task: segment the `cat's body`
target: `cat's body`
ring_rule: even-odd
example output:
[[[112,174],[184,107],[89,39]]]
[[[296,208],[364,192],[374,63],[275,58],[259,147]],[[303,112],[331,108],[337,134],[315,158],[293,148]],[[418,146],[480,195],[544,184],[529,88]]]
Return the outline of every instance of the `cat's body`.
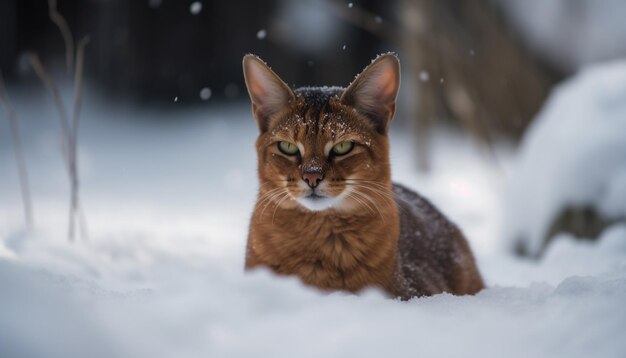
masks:
[[[461,232],[424,199],[407,189],[391,183],[387,129],[395,108],[395,98],[399,84],[399,69],[395,56],[385,55],[367,68],[349,88],[304,88],[292,91],[257,58],[248,55],[244,60],[244,71],[255,114],[261,133],[257,141],[260,192],[251,222],[245,268],[267,267],[280,274],[297,275],[304,283],[326,290],[341,290],[357,292],[366,287],[378,287],[395,297],[408,298],[446,292],[457,294],[474,294],[484,287],[470,249]]]

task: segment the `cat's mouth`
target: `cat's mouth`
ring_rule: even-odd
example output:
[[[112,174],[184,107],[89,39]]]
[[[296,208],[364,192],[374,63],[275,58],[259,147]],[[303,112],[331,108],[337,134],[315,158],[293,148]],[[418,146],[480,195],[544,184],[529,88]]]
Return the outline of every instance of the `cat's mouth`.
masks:
[[[317,193],[313,192],[307,196],[305,196],[305,198],[311,200],[315,201],[320,200],[327,199],[328,197],[321,195],[320,195]]]
[[[296,201],[302,206],[307,209],[311,211],[323,211],[329,209],[336,208],[341,202],[343,198],[343,195],[335,196],[330,196],[317,191],[313,190],[306,194],[296,198]]]

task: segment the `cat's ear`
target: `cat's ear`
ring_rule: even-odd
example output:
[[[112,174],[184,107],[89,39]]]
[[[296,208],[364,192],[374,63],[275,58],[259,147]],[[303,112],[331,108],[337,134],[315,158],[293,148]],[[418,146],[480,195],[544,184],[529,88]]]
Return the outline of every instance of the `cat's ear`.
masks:
[[[386,133],[390,122],[395,112],[396,106],[396,100],[400,84],[400,66],[398,58],[394,55],[389,53],[378,57],[359,74],[342,95],[341,100],[343,104],[354,107],[359,112],[369,118],[380,133]]]
[[[274,114],[283,110],[288,106],[289,102],[294,99],[294,95],[292,91],[261,59],[253,55],[249,54],[243,57],[243,67],[244,77],[247,88],[252,104],[253,114],[262,132],[267,131],[269,118]]]

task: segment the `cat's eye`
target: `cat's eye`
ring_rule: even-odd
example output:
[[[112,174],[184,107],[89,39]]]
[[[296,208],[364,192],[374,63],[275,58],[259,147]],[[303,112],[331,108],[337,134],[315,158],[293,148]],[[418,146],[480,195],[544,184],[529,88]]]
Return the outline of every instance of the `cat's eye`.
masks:
[[[299,151],[298,147],[294,144],[286,141],[281,141],[279,142],[278,143],[278,147],[280,151],[284,154],[289,155],[296,155]]]
[[[332,151],[335,155],[344,155],[348,153],[352,150],[354,146],[354,142],[348,141],[343,141],[333,146]]]

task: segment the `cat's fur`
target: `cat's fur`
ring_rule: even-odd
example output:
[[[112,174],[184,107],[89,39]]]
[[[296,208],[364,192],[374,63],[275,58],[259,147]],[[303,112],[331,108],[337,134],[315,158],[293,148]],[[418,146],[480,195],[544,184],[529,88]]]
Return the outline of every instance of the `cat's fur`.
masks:
[[[342,290],[357,292],[366,287],[378,287],[395,297],[408,298],[447,292],[459,295],[476,293],[484,287],[470,249],[460,230],[445,218],[434,206],[414,192],[391,182],[387,130],[394,113],[399,83],[399,62],[393,54],[384,54],[373,61],[347,89],[336,87],[291,89],[257,57],[248,54],[243,61],[244,73],[254,115],[261,131],[256,144],[258,156],[259,195],[251,221],[247,249],[246,268],[267,267],[280,274],[297,275],[305,283],[326,290]],[[354,143],[353,149],[345,155],[337,154],[333,146],[341,142]],[[281,141],[298,147],[297,154],[289,155],[278,146]]]

